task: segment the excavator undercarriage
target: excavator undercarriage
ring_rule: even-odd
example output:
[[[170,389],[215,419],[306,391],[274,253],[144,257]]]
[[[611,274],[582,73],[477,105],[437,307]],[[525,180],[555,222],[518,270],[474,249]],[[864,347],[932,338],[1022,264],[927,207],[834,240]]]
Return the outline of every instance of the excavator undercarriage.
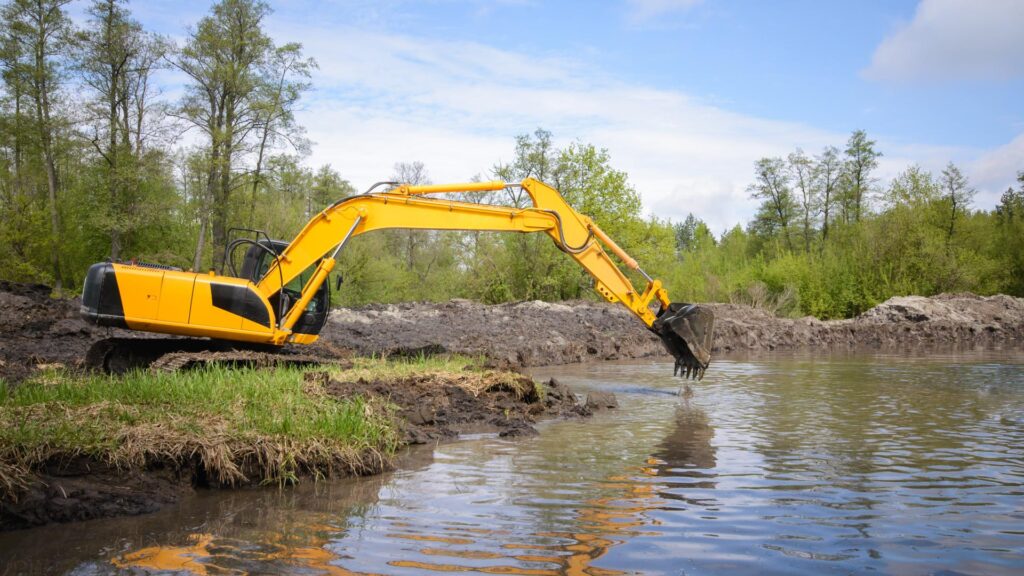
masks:
[[[122,338],[98,342],[86,357],[88,366],[110,372],[122,372],[135,368],[174,369],[217,362],[263,366],[318,363],[323,360],[291,351],[286,344],[313,344],[326,321],[330,297],[328,277],[335,265],[335,257],[351,237],[379,229],[414,229],[496,231],[548,234],[557,247],[579,263],[595,280],[594,289],[609,302],[622,304],[659,337],[675,360],[675,374],[700,380],[709,364],[715,318],[709,310],[693,304],[671,302],[660,281],[652,278],[589,218],[573,210],[555,189],[529,178],[518,184],[495,182],[417,186],[388,182],[377,183],[365,194],[339,200],[312,218],[292,242],[273,241],[261,232],[249,230],[256,238],[238,238],[228,244],[220,274],[190,272],[170,267],[132,262],[104,262],[91,266],[83,290],[82,316],[95,324],[192,338]],[[521,208],[454,201],[429,196],[434,194],[501,190],[511,186],[521,187],[533,201],[533,207]],[[639,291],[608,254],[647,280],[644,289]],[[246,247],[240,268],[236,266],[235,251]]]

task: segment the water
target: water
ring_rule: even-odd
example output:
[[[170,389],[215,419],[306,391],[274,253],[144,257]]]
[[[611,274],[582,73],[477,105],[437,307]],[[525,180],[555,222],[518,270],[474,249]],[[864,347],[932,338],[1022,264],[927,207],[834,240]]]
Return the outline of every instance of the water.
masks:
[[[622,408],[587,420],[545,422],[538,437],[509,441],[486,435],[408,453],[399,472],[372,478],[335,481],[291,490],[206,491],[170,510],[138,518],[104,520],[0,535],[0,552],[8,572],[106,574],[120,571],[198,574],[279,573],[321,574],[470,572],[496,574],[850,574],[1024,574],[1024,353],[991,352],[906,358],[881,356],[782,356],[720,360],[690,398],[683,397],[667,363],[633,362],[538,369],[537,377],[555,376],[580,391],[595,389],[615,391]]]

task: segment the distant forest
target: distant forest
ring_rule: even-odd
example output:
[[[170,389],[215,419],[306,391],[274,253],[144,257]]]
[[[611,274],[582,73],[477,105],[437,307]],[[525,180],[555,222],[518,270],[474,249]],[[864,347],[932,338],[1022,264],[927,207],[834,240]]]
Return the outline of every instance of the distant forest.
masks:
[[[298,42],[279,43],[264,31],[269,5],[255,0],[223,0],[189,30],[182,46],[142,28],[125,2],[109,0],[89,4],[87,23],[80,29],[67,16],[68,0],[8,0],[0,6],[0,278],[47,284],[59,294],[76,294],[89,264],[108,258],[145,260],[199,270],[218,267],[230,227],[262,228],[275,238],[290,239],[314,213],[357,190],[330,166],[311,168],[302,162],[311,147],[294,115],[317,67]],[[516,181],[533,176],[558,188],[575,208],[591,216],[653,275],[664,279],[674,300],[743,302],[784,314],[837,318],[853,316],[894,295],[969,291],[1024,296],[1024,171],[993,211],[974,209],[972,184],[952,162],[938,175],[910,165],[890,183],[874,176],[881,151],[864,131],[854,131],[844,145],[757,161],[748,192],[762,203],[753,221],[716,235],[694,214],[679,223],[643,216],[640,196],[604,149],[581,141],[557,148],[551,133],[542,129],[516,137],[514,160],[475,177]],[[338,268],[345,282],[335,301],[342,305],[460,297],[492,302],[532,299],[557,300],[593,297],[590,278],[543,235],[395,231],[359,236],[346,248]],[[188,78],[184,96],[174,102],[163,97],[154,75],[171,68]],[[429,183],[428,166],[411,161],[396,163],[392,180]],[[476,201],[522,206],[525,199],[508,191],[472,196]],[[184,146],[179,136],[187,131],[195,136]]]

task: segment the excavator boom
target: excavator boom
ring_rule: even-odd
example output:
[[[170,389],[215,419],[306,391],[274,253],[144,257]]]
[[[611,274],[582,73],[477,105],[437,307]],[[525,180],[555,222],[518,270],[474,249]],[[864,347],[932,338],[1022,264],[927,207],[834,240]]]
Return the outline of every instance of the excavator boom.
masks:
[[[418,229],[492,231],[547,234],[558,248],[575,260],[595,279],[594,289],[608,301],[625,306],[659,337],[676,360],[676,372],[686,377],[701,378],[709,363],[714,321],[710,311],[692,304],[672,303],[660,281],[652,278],[588,217],[573,210],[556,190],[530,177],[519,184],[492,182],[418,186],[390,183],[391,188],[339,200],[312,218],[288,245],[269,241],[245,241],[249,247],[242,273],[233,275],[203,274],[150,265],[101,262],[90,269],[83,293],[82,316],[96,324],[121,326],[131,329],[275,346],[291,343],[306,344],[315,341],[326,317],[328,275],[334,268],[337,254],[351,237],[381,229]],[[439,193],[492,191],[519,185],[532,199],[532,207],[520,208],[473,203],[430,197]],[[639,291],[608,254],[608,250],[647,281]],[[658,313],[650,308],[656,301]]]

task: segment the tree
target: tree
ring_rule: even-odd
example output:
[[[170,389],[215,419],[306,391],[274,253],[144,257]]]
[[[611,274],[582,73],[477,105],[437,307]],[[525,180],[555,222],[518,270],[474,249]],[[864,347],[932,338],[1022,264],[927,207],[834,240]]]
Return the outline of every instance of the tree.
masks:
[[[153,166],[143,167],[148,113],[151,106],[151,77],[166,49],[166,43],[160,38],[144,32],[140,24],[132,19],[120,0],[96,0],[89,9],[91,19],[88,28],[81,33],[82,52],[77,63],[81,78],[95,95],[89,108],[93,134],[86,136],[102,159],[104,166],[101,176],[107,195],[99,205],[100,227],[108,232],[110,243],[110,257],[119,259],[127,235],[153,221],[142,208],[147,204],[140,196],[149,187],[142,182],[154,173]]]
[[[1000,266],[1005,276],[1001,288],[1011,294],[1024,295],[1024,171],[1019,171],[1017,178],[1019,186],[1017,190],[1011,187],[1003,193],[995,210],[996,222],[1000,255]]]
[[[816,167],[814,162],[799,148],[788,156],[788,166],[790,177],[794,184],[798,193],[797,200],[799,202],[805,251],[809,253],[814,221],[817,216],[820,202],[818,196],[818,181],[816,177]]]
[[[430,241],[430,233],[425,230],[395,230],[392,234],[398,238],[399,250],[402,254],[405,265],[407,271],[412,271],[416,263],[417,248]],[[413,162],[399,162],[394,165],[394,172],[391,180],[396,182],[413,185],[422,185],[431,183],[429,176],[424,164],[418,160]]]
[[[839,150],[833,146],[826,146],[822,152],[816,158],[814,176],[821,200],[822,222],[822,242],[827,242],[831,218],[831,212],[836,203],[836,197],[843,172],[843,164],[839,157]]]
[[[929,205],[939,200],[940,194],[939,186],[930,172],[923,170],[919,165],[911,165],[897,176],[892,182],[884,198],[885,207],[891,210],[898,207],[905,206],[910,208],[918,213],[922,214],[929,209]]]
[[[943,171],[940,179],[943,192],[944,199],[948,204],[948,226],[946,240],[947,246],[952,243],[956,221],[969,213],[970,204],[976,194],[975,190],[969,186],[968,180],[951,161]]]
[[[189,76],[190,81],[178,115],[203,132],[209,143],[207,184],[211,213],[210,219],[214,245],[214,262],[220,261],[227,239],[234,189],[232,168],[248,136],[259,124],[258,94],[262,79],[260,75],[272,50],[272,42],[262,28],[264,19],[270,12],[268,5],[260,0],[222,0],[212,7],[212,13],[201,20],[174,61],[175,66]]]
[[[789,227],[796,208],[790,185],[790,178],[784,161],[780,158],[762,158],[755,163],[755,182],[747,188],[752,197],[763,201],[755,220],[754,227],[769,235],[780,233],[787,249],[792,249]]]
[[[537,128],[532,135],[524,134],[516,136],[515,156],[514,160],[508,164],[497,163],[492,170],[495,177],[508,182],[519,182],[527,178],[534,178],[543,182],[549,182],[557,162],[557,152],[552,141],[552,133],[541,128]],[[521,208],[525,206],[528,198],[523,190],[519,188],[505,189],[510,203],[513,207]]]
[[[868,139],[865,131],[857,130],[852,133],[847,143],[845,167],[845,186],[843,202],[844,220],[849,222],[851,213],[855,222],[861,219],[874,181],[871,174],[878,164],[878,158],[883,155],[874,149],[876,142]]]
[[[703,223],[696,217],[692,213],[688,213],[687,217],[681,222],[674,223],[673,228],[676,244],[677,253],[681,254],[693,247],[696,239],[696,233],[698,225]]]
[[[262,71],[255,110],[258,142],[252,181],[249,226],[253,226],[258,188],[262,183],[262,171],[267,150],[283,140],[293,149],[300,152],[308,152],[309,143],[302,135],[304,130],[295,123],[294,112],[301,95],[310,89],[309,79],[312,71],[318,66],[313,58],[303,58],[301,44],[290,43],[273,50]]]
[[[54,114],[63,73],[63,66],[72,42],[72,25],[63,9],[71,0],[13,0],[4,7],[0,18],[7,30],[9,49],[14,50],[15,60],[11,74],[19,78],[15,81],[25,92],[33,108],[35,134],[46,176],[47,196],[50,226],[50,262],[55,291],[59,294],[63,291],[63,276],[61,267],[62,231],[59,209],[60,187],[55,140],[64,122]]]
[[[331,165],[327,164],[319,168],[313,178],[313,183],[307,196],[306,211],[306,219],[311,218],[316,213],[330,205],[344,198],[355,195],[357,191],[348,180],[343,179],[339,173],[333,169]]]

